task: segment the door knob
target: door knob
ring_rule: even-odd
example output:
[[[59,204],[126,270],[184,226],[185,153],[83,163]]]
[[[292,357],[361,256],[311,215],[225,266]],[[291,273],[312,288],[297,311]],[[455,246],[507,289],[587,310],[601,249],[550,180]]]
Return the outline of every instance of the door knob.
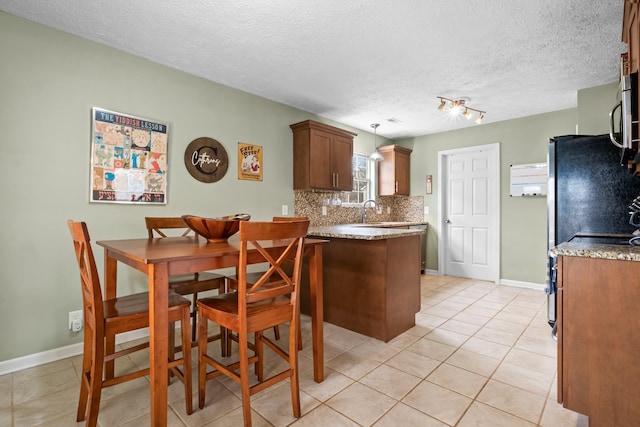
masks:
[[[446,218],[445,223],[450,224],[451,224],[451,220],[447,219]]]

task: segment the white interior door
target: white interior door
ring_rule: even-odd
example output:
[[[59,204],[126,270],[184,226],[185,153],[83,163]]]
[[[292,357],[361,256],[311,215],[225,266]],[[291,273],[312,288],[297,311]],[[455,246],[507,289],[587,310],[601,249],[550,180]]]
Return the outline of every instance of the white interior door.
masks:
[[[499,245],[499,144],[492,144],[487,146],[483,146],[440,152],[440,210],[441,226],[439,250],[439,269],[443,274],[485,280],[498,281]]]

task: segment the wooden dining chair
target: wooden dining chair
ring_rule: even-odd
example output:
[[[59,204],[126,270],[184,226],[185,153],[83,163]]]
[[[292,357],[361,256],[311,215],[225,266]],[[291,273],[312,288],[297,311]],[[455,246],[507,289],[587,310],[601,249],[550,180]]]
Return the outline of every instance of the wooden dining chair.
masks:
[[[309,226],[309,220],[278,222],[241,222],[239,231],[240,243],[237,291],[198,300],[199,326],[198,365],[198,385],[199,407],[204,408],[206,381],[224,374],[240,384],[242,392],[243,413],[245,426],[251,426],[250,396],[278,382],[290,379],[293,413],[296,418],[300,417],[300,406],[298,376],[298,341],[299,301],[298,294],[305,237]],[[207,321],[212,321],[237,333],[239,344],[239,362],[226,364],[207,353]],[[288,363],[288,368],[265,379],[263,370],[265,345]],[[264,330],[286,322],[290,323],[288,353],[263,334]],[[247,264],[264,261],[269,267],[254,284],[247,283]],[[258,383],[250,386],[249,373],[249,364],[254,364]],[[293,258],[293,270],[290,274],[282,266]],[[249,333],[253,333],[253,355],[249,355]],[[281,241],[281,245],[272,248],[273,241]],[[214,370],[207,373],[207,366],[212,366]]]
[[[104,342],[108,338],[114,339],[117,334],[149,327],[149,296],[147,292],[133,294],[112,299],[103,300],[99,277],[86,224],[69,220],[68,225],[73,240],[76,258],[79,268],[83,302],[84,320],[84,344],[79,402],[77,412],[77,422],[86,420],[86,426],[96,426],[102,389],[150,374],[149,368],[131,372],[110,378],[104,378],[105,364],[132,353],[149,347],[148,341],[110,354]],[[192,414],[191,343],[188,333],[182,333],[182,354],[181,359],[175,359],[173,349],[169,351],[170,357],[169,364],[170,372],[183,382],[185,391],[186,413]],[[190,300],[171,292],[169,296],[169,310],[168,321],[173,324],[180,321],[183,332],[189,323]]]
[[[257,272],[247,272],[247,283],[252,284],[256,283],[263,274],[264,276],[264,271]],[[227,291],[233,291],[237,290],[237,275],[229,275],[227,278]],[[290,217],[274,216],[272,220],[275,222],[290,221],[304,221],[309,219],[306,217]],[[231,350],[231,342],[232,340],[237,342],[237,335],[233,335],[231,331],[227,331],[226,344],[227,342],[227,354],[230,354]],[[273,327],[274,336],[276,340],[280,340],[280,335],[279,324]],[[301,331],[299,328],[298,333],[298,350],[303,350]],[[292,264],[291,260],[287,260],[285,264],[290,271],[292,271]],[[298,326],[300,326],[300,322],[298,322]]]
[[[175,276],[170,276],[169,281],[170,288],[179,295],[192,295],[192,304],[191,313],[192,323],[191,338],[193,343],[196,343],[197,329],[197,302],[199,293],[212,290],[217,290],[219,295],[226,291],[226,276],[211,272],[202,272],[199,273]],[[181,236],[195,235],[195,232],[189,228],[182,217],[146,217],[145,222],[149,238],[163,238],[168,236],[169,230],[175,231]],[[221,334],[216,334],[209,337],[209,342],[221,338]],[[222,351],[224,355],[224,341],[221,340],[223,347]],[[178,346],[175,351],[180,351]]]

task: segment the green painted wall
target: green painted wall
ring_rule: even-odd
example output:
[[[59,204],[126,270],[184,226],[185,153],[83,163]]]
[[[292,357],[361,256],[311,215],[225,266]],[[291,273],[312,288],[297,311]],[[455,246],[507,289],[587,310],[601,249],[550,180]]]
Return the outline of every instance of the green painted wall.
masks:
[[[578,133],[585,135],[594,135],[608,133],[609,129],[610,118],[609,113],[620,100],[620,96],[618,88],[618,82],[578,91]],[[617,130],[620,124],[616,124]]]

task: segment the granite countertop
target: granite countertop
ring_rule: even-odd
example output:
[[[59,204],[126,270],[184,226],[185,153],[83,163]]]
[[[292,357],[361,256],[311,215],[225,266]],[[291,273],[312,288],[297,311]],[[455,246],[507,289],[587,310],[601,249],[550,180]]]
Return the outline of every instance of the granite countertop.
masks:
[[[360,223],[352,224],[342,224],[327,226],[319,226],[309,227],[308,236],[331,238],[340,238],[364,240],[377,240],[404,237],[423,234],[426,230],[418,229],[394,228],[399,227],[419,225],[427,225],[427,222],[379,222],[381,223],[364,224]]]
[[[640,261],[640,246],[603,244],[579,242],[566,242],[560,244],[549,251],[550,256],[567,256],[582,257],[606,259],[632,261]]]

